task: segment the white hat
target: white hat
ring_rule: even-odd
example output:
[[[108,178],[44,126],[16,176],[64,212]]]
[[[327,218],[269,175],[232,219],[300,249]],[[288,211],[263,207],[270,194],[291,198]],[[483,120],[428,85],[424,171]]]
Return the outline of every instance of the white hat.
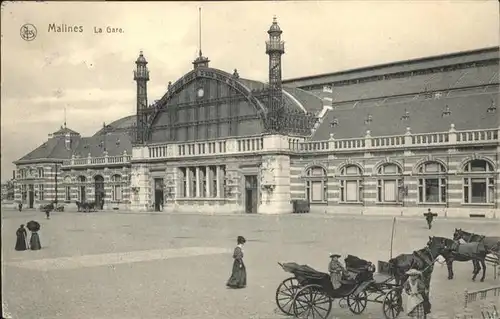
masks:
[[[421,275],[421,272],[419,270],[415,269],[411,269],[405,273],[410,276],[416,276]]]

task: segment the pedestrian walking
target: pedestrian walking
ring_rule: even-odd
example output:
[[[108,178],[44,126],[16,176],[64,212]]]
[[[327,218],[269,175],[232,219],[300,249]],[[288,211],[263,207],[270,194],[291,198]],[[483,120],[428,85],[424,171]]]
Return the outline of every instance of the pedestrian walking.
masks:
[[[429,208],[427,213],[424,214],[425,217],[428,225],[428,228],[431,229],[432,227],[432,223],[434,218],[434,214],[432,213],[430,208]]]
[[[338,258],[342,257],[340,256],[342,255],[332,253],[330,256],[331,259],[328,267],[333,288],[336,289],[340,288],[342,284],[341,281],[343,277],[346,272],[345,268],[342,265]]]
[[[407,307],[407,315],[411,318],[422,319],[426,319],[426,315],[425,302],[427,298],[427,289],[421,278],[421,272],[416,269],[411,269],[406,273],[409,277],[403,286],[405,291],[408,296]]]
[[[28,222],[27,225],[27,229],[31,231],[30,244],[30,249],[33,250],[39,250],[41,249],[41,245],[39,237],[38,232],[40,229],[40,225],[38,222],[31,220],[33,221]]]
[[[28,249],[28,245],[27,234],[26,229],[25,229],[23,224],[22,223],[18,229],[17,228],[16,235],[17,239],[16,240],[15,250],[18,251],[24,251]]]
[[[229,279],[226,284],[227,287],[236,289],[241,288],[246,288],[247,279],[246,268],[243,262],[243,247],[247,240],[242,236],[237,236],[237,245],[234,250],[233,257],[234,260],[232,269],[232,273]]]
[[[18,209],[20,213],[22,210],[23,205],[21,202],[18,204]]]

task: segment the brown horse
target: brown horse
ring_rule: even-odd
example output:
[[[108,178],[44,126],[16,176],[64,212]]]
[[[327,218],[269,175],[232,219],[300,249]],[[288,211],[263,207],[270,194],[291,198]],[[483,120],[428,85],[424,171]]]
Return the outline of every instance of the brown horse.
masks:
[[[461,239],[468,243],[473,242],[480,242],[484,244],[488,252],[489,253],[494,254],[500,256],[500,237],[496,236],[485,236],[465,231],[461,229],[455,229],[453,237],[454,240],[459,240]]]
[[[389,260],[389,264],[391,265],[391,272],[395,279],[397,285],[401,285],[406,281],[407,277],[406,272],[411,269],[416,269],[422,272],[426,286],[429,288],[431,276],[433,269],[434,263],[444,247],[440,242],[431,240],[429,236],[429,241],[425,247],[410,254],[401,254]]]
[[[441,246],[441,256],[445,258],[448,270],[448,279],[452,280],[454,276],[453,269],[453,261],[464,262],[472,261],[474,267],[472,280],[475,281],[475,280],[481,269],[482,269],[482,276],[480,280],[482,283],[485,279],[486,267],[485,259],[488,252],[484,244],[481,242],[459,243],[458,241],[442,237],[432,237],[431,240],[435,242],[436,245]]]

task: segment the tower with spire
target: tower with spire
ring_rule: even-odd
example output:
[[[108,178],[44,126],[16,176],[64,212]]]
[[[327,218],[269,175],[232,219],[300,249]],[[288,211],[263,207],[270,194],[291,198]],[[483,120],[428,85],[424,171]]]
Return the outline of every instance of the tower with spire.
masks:
[[[269,55],[269,98],[268,107],[269,111],[268,116],[268,129],[274,131],[280,131],[282,123],[281,124],[280,116],[283,107],[282,84],[282,67],[281,56],[285,53],[284,46],[284,41],[281,40],[281,36],[282,32],[277,22],[276,17],[274,17],[273,22],[268,31],[269,39],[266,43],[266,54]]]
[[[201,29],[202,31],[201,16],[201,8],[199,8],[199,41],[198,56],[193,62],[194,69],[196,69],[200,67],[204,67],[208,68],[210,60],[206,57],[203,56],[202,51],[202,44],[201,40],[202,38],[202,34]]]
[[[148,106],[147,95],[147,83],[149,80],[149,71],[147,67],[148,63],[145,58],[141,50],[139,56],[136,61],[136,70],[134,70],[134,79],[137,84],[137,99],[136,104],[137,126],[137,134],[136,138],[138,143],[143,143],[145,139],[146,121],[146,110]]]

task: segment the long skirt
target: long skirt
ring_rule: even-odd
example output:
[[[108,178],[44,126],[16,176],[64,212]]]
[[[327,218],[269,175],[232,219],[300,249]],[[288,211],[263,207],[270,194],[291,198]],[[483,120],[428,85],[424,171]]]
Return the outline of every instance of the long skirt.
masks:
[[[30,239],[30,246],[31,250],[39,250],[41,249],[41,245],[40,241],[39,236],[36,232],[33,232]]]
[[[422,302],[413,309],[408,315],[410,318],[423,319],[427,318],[426,317],[425,311],[424,308],[424,303]]]
[[[17,236],[17,238],[15,248],[16,251],[22,251],[27,250],[27,244],[26,239],[24,235],[19,235],[21,236]]]
[[[242,261],[241,264],[241,268],[240,266],[240,262],[236,260],[233,262],[232,273],[226,285],[227,286],[231,288],[244,288],[246,285],[246,270],[245,266]]]

